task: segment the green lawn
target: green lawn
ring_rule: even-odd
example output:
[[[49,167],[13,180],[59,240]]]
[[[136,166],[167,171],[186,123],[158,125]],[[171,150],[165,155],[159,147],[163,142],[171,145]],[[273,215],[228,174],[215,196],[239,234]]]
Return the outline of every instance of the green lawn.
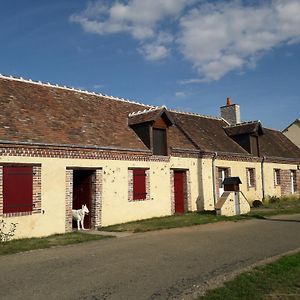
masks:
[[[93,240],[98,240],[110,237],[111,236],[106,236],[87,234],[82,233],[78,232],[71,232],[73,233],[61,234],[57,234],[46,237],[38,238],[30,238],[18,239],[10,241],[4,243],[0,243],[0,255],[10,254],[32,250],[37,249],[49,248],[53,246],[60,246],[79,243],[85,242]]]
[[[238,276],[233,280],[225,283],[223,287],[208,291],[204,296],[198,299],[211,300],[228,300],[243,299],[248,300],[269,299],[286,299],[293,300],[300,299],[300,253],[283,257],[275,262],[262,267],[258,267],[251,271],[242,274]]]
[[[217,222],[222,221],[235,221],[250,218],[246,216],[232,216],[234,217],[217,216],[213,213],[209,212],[192,212],[190,213],[161,217],[157,217],[148,219],[113,225],[99,228],[100,230],[107,231],[117,231],[144,232],[148,231],[166,229],[182,227],[204,224]]]
[[[282,198],[272,197],[268,201],[264,202],[264,204],[263,208],[252,209],[250,215],[258,214],[259,215],[265,216],[269,216],[281,214],[289,214],[300,213],[300,196],[295,196],[291,197],[280,197]]]
[[[284,197],[280,198],[271,198],[269,202],[264,203],[263,208],[252,209],[251,212],[246,215],[234,216],[233,217],[217,216],[212,212],[195,212],[169,216],[152,218],[148,219],[129,222],[125,223],[102,227],[98,230],[109,231],[115,231],[120,232],[124,231],[135,232],[142,232],[165,229],[190,226],[217,222],[222,221],[236,221],[254,218],[258,218],[262,219],[266,217],[275,215],[300,213],[300,197]]]

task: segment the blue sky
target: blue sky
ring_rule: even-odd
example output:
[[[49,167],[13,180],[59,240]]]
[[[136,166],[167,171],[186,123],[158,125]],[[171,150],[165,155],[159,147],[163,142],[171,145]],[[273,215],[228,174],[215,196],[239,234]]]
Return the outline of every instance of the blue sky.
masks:
[[[148,104],[157,105],[164,104],[170,108],[185,111],[191,111],[207,115],[219,116],[219,107],[225,104],[226,97],[230,97],[241,106],[241,116],[244,121],[260,119],[264,126],[282,130],[293,121],[300,116],[300,0],[231,1],[177,0],[86,1],[62,0],[51,1],[41,0],[11,0],[2,2],[0,6],[0,73],[80,88],[135,100]]]

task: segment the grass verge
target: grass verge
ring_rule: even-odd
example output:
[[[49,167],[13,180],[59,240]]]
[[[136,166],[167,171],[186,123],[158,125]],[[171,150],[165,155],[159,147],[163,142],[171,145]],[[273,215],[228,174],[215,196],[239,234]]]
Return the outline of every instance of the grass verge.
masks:
[[[0,243],[0,255],[4,255],[27,251],[36,249],[40,249],[49,248],[55,246],[60,246],[72,244],[81,243],[94,240],[98,240],[110,237],[111,236],[106,236],[87,234],[82,233],[78,232],[74,232],[70,233],[62,234],[57,234],[46,237],[36,238],[30,238],[18,239],[10,241],[4,243]]]
[[[152,218],[113,225],[99,228],[101,229],[99,230],[120,232],[127,231],[136,233],[157,230],[174,228],[213,223],[221,221],[236,221],[254,218],[263,219],[266,217],[282,214],[291,214],[300,213],[300,197],[283,197],[281,198],[272,198],[267,202],[265,202],[263,208],[252,209],[250,213],[243,215],[230,217],[222,216],[217,216],[212,212],[195,212],[169,216]]]
[[[254,215],[269,216],[283,214],[291,214],[300,213],[300,197],[298,196],[291,196],[287,197],[271,197],[264,202],[264,206],[262,208],[252,209],[249,215]]]
[[[254,270],[244,273],[238,276],[233,280],[226,283],[225,282],[223,287],[208,291],[204,296],[198,299],[211,300],[215,300],[220,299],[224,300],[247,299],[300,299],[300,253],[297,254],[286,256],[276,261],[265,266],[255,268]]]
[[[213,213],[209,212],[191,212],[193,213],[188,213],[177,215],[161,217],[157,217],[148,219],[135,221],[119,224],[103,227],[100,228],[100,230],[107,231],[114,231],[118,232],[127,231],[138,233],[136,232],[144,232],[148,231],[166,229],[182,227],[212,223],[223,221],[236,221],[249,218],[245,215],[229,217],[221,216],[217,216]]]

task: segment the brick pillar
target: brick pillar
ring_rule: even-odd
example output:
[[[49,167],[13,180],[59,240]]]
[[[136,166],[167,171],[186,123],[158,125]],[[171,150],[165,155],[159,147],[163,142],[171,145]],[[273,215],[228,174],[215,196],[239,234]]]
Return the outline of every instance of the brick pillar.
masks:
[[[287,195],[291,193],[291,183],[290,174],[290,170],[280,170],[281,189],[281,195]]]
[[[91,227],[92,229],[96,229],[101,226],[101,222],[102,202],[102,169],[96,169],[93,175],[92,182],[92,190],[93,194],[92,199],[91,216]]]
[[[175,197],[174,192],[175,194],[174,187],[174,170],[171,169],[170,172],[170,179],[171,195],[171,214],[175,214]]]
[[[187,203],[187,211],[192,211],[191,194],[191,187],[190,172],[188,169],[186,172],[186,195],[187,201],[186,199]]]
[[[65,207],[66,211],[65,224],[65,232],[71,232],[72,230],[72,213],[73,193],[73,170],[66,170],[66,188]]]
[[[3,168],[4,167],[0,166],[0,216],[4,215],[3,214]]]
[[[296,173],[296,185],[295,190],[299,195],[300,193],[300,170],[297,170]]]
[[[33,213],[40,213],[41,211],[41,166],[33,166]]]

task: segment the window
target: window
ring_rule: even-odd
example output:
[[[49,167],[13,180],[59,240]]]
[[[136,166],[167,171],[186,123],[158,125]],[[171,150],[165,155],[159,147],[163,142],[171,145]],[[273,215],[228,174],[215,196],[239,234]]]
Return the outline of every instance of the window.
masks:
[[[229,177],[229,168],[222,168],[218,167],[218,182],[219,192],[219,196],[221,196],[223,194],[224,190],[223,182],[225,178]]]
[[[153,129],[153,154],[158,155],[167,155],[167,146],[166,129],[154,128]]]
[[[134,170],[133,171],[133,200],[144,200],[146,197],[146,174],[145,169],[136,169]]]
[[[129,201],[135,201],[148,200],[150,199],[149,188],[149,169],[146,169],[138,168],[136,169],[129,169]]]
[[[247,168],[247,179],[248,187],[255,187],[255,169],[253,168]]]
[[[33,208],[33,166],[4,166],[3,169],[3,213],[11,213],[32,212]]]
[[[296,172],[297,171],[291,170],[290,174],[291,188],[291,193],[294,194],[297,190]]]
[[[274,182],[275,186],[279,185],[281,184],[280,169],[274,169]]]

